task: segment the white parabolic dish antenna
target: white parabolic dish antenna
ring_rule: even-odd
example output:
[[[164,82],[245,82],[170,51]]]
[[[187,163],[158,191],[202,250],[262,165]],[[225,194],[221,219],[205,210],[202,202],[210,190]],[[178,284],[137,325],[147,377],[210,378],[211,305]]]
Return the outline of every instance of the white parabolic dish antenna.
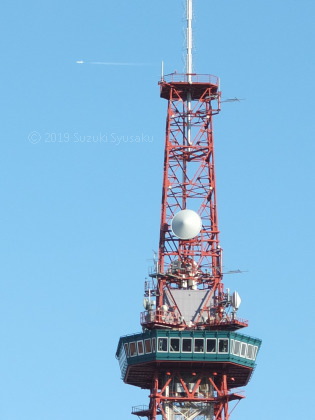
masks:
[[[202,222],[200,216],[193,210],[186,209],[178,212],[174,217],[172,221],[171,226],[173,232],[179,239],[186,240],[191,239],[195,237],[200,233],[202,226]]]
[[[232,302],[231,300],[232,306],[233,306],[235,310],[239,310],[238,309],[241,303],[241,298],[237,291],[235,291],[232,296]]]

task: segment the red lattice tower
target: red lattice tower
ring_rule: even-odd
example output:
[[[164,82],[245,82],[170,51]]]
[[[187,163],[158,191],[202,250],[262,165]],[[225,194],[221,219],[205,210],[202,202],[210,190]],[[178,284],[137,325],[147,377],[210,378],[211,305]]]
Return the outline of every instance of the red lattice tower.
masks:
[[[165,149],[159,253],[159,272],[163,274],[175,271],[174,262],[181,262],[181,267],[189,267],[184,278],[188,281],[196,281],[199,287],[219,290],[222,277],[221,254],[217,216],[213,134],[212,117],[219,112],[220,94],[218,87],[218,78],[210,75],[184,74],[175,73],[164,77],[160,83],[161,91],[161,97],[168,100]],[[189,240],[181,240],[173,232],[171,228],[172,220],[179,210],[190,209],[198,213],[202,221],[202,228],[199,235]],[[180,286],[181,279],[171,276],[167,276],[160,279],[160,291],[166,283]]]
[[[163,77],[159,83],[161,97],[168,101],[165,144],[159,252],[154,269],[150,274],[152,280],[146,281],[144,304],[146,310],[141,315],[142,332],[120,338],[116,354],[120,364],[123,380],[128,384],[149,390],[149,406],[136,406],[131,413],[149,420],[156,420],[158,416],[165,420],[229,420],[229,405],[230,401],[239,401],[244,397],[237,388],[247,385],[255,366],[256,357],[261,344],[261,340],[240,334],[237,330],[248,325],[246,321],[239,319],[236,314],[240,304],[240,298],[237,292],[230,294],[229,290],[224,291],[222,280],[222,250],[220,246],[217,213],[213,129],[212,117],[220,111],[220,97],[219,80],[216,76],[195,74],[192,68],[192,0],[187,0],[187,65],[185,74],[173,73]]]

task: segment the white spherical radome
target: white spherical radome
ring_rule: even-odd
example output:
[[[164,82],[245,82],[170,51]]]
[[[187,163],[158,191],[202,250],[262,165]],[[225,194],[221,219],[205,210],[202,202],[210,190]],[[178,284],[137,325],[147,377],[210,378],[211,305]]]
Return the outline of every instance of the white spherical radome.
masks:
[[[200,233],[202,226],[202,222],[200,216],[193,210],[186,209],[178,212],[174,217],[171,224],[172,231],[174,235],[183,240],[187,240],[191,239],[195,237]]]

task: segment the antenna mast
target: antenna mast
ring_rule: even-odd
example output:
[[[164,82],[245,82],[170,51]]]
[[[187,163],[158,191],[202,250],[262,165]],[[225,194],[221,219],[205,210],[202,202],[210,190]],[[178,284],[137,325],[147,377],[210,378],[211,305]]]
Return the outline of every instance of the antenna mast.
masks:
[[[193,0],[186,0],[186,18],[187,22],[186,35],[186,72],[190,77],[190,83],[191,81],[191,75],[193,72],[193,57],[192,53],[193,43],[192,22],[193,16]]]
[[[193,16],[193,0],[186,0],[186,18],[187,22],[186,37],[186,71],[188,78],[188,83],[192,83],[193,63],[193,57],[192,53],[193,43],[192,22]],[[191,145],[191,104],[191,92],[187,92],[187,108],[188,112],[187,119],[187,141],[188,145]]]

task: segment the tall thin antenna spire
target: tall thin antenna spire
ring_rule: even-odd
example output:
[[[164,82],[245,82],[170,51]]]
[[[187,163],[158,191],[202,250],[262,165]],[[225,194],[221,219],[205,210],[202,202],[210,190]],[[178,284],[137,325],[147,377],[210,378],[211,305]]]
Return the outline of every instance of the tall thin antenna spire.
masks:
[[[187,21],[186,38],[186,73],[190,75],[193,71],[193,58],[192,54],[193,42],[192,25],[193,13],[193,0],[186,0],[186,17]]]
[[[186,71],[188,78],[188,82],[192,84],[193,62],[192,52],[193,42],[192,28],[193,10],[193,0],[186,0],[186,17],[187,21],[186,38]],[[190,90],[187,94],[187,129],[186,136],[188,145],[192,145],[191,138],[191,94]]]

